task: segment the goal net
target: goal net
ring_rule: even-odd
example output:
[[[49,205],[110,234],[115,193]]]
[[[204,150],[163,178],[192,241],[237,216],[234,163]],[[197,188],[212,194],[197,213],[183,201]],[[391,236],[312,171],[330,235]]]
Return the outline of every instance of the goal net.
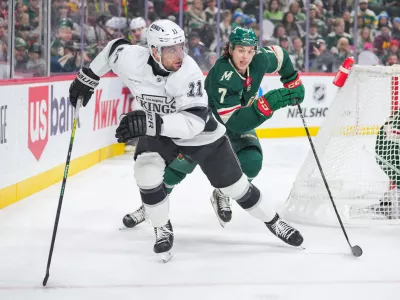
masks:
[[[314,139],[315,148],[331,191],[334,200],[344,223],[356,225],[400,224],[400,139],[399,92],[400,66],[387,67],[379,66],[361,66],[355,65],[352,70],[344,86],[339,90],[317,135]],[[296,222],[338,226],[338,221],[311,149],[300,171],[287,200],[284,214],[285,218]]]

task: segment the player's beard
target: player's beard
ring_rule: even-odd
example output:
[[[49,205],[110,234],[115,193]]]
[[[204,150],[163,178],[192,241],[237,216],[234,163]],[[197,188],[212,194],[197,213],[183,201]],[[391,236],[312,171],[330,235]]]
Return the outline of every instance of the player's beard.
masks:
[[[179,70],[182,67],[183,59],[181,60],[177,60],[168,65],[164,64],[163,65],[165,69],[171,72],[175,72]]]

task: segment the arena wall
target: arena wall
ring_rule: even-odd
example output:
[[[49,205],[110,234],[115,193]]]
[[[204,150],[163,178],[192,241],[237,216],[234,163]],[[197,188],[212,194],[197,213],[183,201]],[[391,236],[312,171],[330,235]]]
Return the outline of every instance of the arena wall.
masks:
[[[45,78],[0,81],[0,209],[37,192],[61,180],[63,174],[73,120],[73,107],[69,104],[68,93],[69,86],[75,75]],[[105,159],[124,153],[124,146],[116,143],[114,135],[120,115],[129,111],[134,104],[132,96],[127,88],[113,74],[102,78],[99,85],[87,107],[81,108],[69,172],[69,177]],[[306,91],[306,97],[302,105],[311,134],[315,135],[336,93],[336,87],[332,84],[333,74],[308,74],[302,76]],[[301,119],[296,106],[276,112],[273,117],[257,129],[257,133],[260,138],[274,138],[306,136]],[[278,76],[265,76],[259,91],[260,95],[271,89],[282,87]]]

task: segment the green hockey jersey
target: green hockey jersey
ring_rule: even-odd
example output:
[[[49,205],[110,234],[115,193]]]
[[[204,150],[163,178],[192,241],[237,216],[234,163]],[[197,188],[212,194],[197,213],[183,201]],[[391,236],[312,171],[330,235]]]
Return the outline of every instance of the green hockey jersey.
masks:
[[[380,129],[376,139],[375,150],[376,154],[378,154],[381,159],[377,158],[377,162],[388,176],[393,183],[398,187],[400,187],[400,175],[390,167],[390,165],[399,170],[400,170],[400,115],[397,110],[385,123]]]
[[[246,75],[241,75],[235,68],[231,60],[224,57],[219,58],[208,74],[205,81],[205,86],[208,96],[209,105],[213,111],[214,115],[226,126],[228,131],[237,132],[245,132],[253,129],[257,127],[270,117],[262,116],[255,111],[251,104],[257,99],[259,87],[265,74],[278,72],[281,76],[281,81],[284,83],[290,82],[296,78],[297,74],[286,51],[278,46],[270,46],[261,49],[254,57],[247,70]]]

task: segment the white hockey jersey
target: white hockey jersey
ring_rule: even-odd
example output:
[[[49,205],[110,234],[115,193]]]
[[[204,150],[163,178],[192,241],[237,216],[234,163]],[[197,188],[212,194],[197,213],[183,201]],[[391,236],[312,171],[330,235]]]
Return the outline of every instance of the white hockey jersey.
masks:
[[[154,76],[152,67],[149,63],[150,54],[147,48],[135,45],[123,44],[110,51],[116,40],[112,40],[99,54],[90,65],[91,70],[100,77],[112,69],[129,89],[142,109],[160,114],[163,120],[162,136],[171,137],[177,145],[186,146],[195,146],[209,144],[221,137],[226,131],[225,127],[217,121],[209,109],[206,118],[204,114],[204,109],[208,107],[207,93],[204,89],[204,75],[194,60],[187,55],[184,57],[181,68],[177,72],[172,72],[167,76]],[[203,111],[202,118],[197,112]]]

